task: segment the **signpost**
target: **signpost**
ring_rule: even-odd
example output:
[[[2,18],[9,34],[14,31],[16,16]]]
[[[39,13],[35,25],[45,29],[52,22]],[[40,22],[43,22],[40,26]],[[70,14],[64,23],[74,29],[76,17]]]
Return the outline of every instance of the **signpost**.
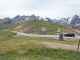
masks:
[[[60,29],[58,27],[58,33],[60,33]]]
[[[42,28],[42,31],[46,31],[46,28]]]
[[[44,26],[42,29],[42,33],[45,34],[46,32],[46,28]]]
[[[77,52],[79,53],[79,50],[80,40],[79,40]]]

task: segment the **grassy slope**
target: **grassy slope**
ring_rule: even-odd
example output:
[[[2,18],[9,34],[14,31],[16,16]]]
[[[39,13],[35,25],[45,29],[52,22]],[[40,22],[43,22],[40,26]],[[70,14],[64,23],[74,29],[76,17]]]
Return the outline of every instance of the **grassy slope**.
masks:
[[[62,32],[66,32],[67,33],[68,32],[75,33],[75,32],[68,28],[64,26],[53,23],[45,21],[33,20],[26,22],[25,24],[21,25],[23,27],[12,29],[18,31],[23,30],[23,32],[25,32],[29,31],[31,33],[40,34],[41,32],[42,27],[46,27],[46,31],[47,29],[46,34],[53,34],[57,33],[59,27],[61,31]]]
[[[12,32],[2,31],[0,31],[0,60],[79,60],[80,58],[80,54],[78,54],[74,51],[65,50],[61,49],[55,49],[44,47],[46,46],[41,43],[44,41],[48,41],[61,43],[65,43],[67,42],[65,41],[58,41],[52,38],[47,38],[33,37],[28,37],[22,36],[12,35]],[[76,43],[78,42],[76,41],[77,42],[73,41],[69,41],[68,39],[67,43],[70,43],[71,45],[71,42],[75,44]]]

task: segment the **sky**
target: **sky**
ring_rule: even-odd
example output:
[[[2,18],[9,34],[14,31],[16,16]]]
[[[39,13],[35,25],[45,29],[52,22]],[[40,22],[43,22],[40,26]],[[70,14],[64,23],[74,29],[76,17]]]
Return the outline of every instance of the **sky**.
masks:
[[[77,14],[78,15],[80,16],[80,0],[0,0],[0,19],[2,19],[6,17],[8,17],[12,18],[16,16],[17,15],[22,15],[20,16],[25,15],[30,15],[35,14],[37,16],[41,16],[39,17],[46,18],[47,17],[53,19],[58,19],[71,17]]]

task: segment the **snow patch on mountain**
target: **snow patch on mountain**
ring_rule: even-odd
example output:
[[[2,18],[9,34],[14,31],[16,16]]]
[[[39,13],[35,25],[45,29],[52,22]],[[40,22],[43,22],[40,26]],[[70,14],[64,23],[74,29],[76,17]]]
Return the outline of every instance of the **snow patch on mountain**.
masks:
[[[68,19],[69,25],[71,22],[73,17],[72,17]]]

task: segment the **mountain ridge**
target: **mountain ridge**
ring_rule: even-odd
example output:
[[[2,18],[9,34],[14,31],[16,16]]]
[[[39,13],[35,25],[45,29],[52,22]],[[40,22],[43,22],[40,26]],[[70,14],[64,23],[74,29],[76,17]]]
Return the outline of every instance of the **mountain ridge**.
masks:
[[[76,15],[75,15],[71,17],[66,18],[62,18],[58,20],[54,19],[53,20],[49,18],[45,17],[47,18],[43,18],[39,16],[35,16],[34,14],[30,16],[26,15],[21,15],[23,16],[18,15],[13,18],[11,18],[11,21],[15,21],[18,20],[19,22],[19,19],[24,21],[27,22],[34,19],[37,20],[47,21],[58,24],[66,26],[71,27],[78,29],[80,29],[80,16]],[[5,19],[0,19],[0,22],[4,20]]]
[[[21,15],[18,15],[13,18],[11,18],[12,21],[16,20],[20,18],[26,21],[33,20],[33,19],[37,20],[50,21],[52,20],[49,18],[42,18],[39,16],[35,16],[34,14],[30,16],[25,15],[19,16]]]
[[[59,20],[54,23],[66,26],[72,27],[80,29],[80,16],[76,15],[74,15],[74,16],[60,20]]]

